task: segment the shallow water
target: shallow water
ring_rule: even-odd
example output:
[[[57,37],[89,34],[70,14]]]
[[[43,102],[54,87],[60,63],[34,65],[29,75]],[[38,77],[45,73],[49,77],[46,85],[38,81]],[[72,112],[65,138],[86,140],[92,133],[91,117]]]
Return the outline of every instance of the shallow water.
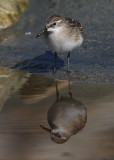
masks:
[[[114,97],[114,84],[107,84],[80,82],[74,82],[70,81],[69,75],[67,80],[57,80],[50,78],[37,74],[31,74],[27,72],[21,72],[17,70],[10,70],[6,68],[2,68],[0,76],[0,110],[1,108],[0,117],[0,160],[59,160],[63,159],[74,160],[76,159],[81,160],[113,160],[114,158]],[[87,122],[84,127],[80,132],[73,136],[66,142],[62,144],[57,144],[51,141],[49,133],[40,128],[40,125],[49,126],[47,120],[47,113],[49,109],[53,104],[56,100],[56,87],[58,87],[59,95],[59,99],[61,96],[66,97],[70,97],[69,92],[69,85],[70,87],[70,91],[72,94],[73,99],[80,101],[87,109]]]

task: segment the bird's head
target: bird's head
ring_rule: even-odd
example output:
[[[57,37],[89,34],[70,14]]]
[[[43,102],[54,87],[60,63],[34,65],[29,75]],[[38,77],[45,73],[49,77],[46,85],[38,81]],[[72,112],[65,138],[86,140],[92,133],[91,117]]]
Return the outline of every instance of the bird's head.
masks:
[[[55,142],[56,143],[61,144],[66,142],[70,137],[70,136],[64,133],[58,131],[52,130],[50,136],[51,136],[51,140]]]
[[[40,126],[40,127],[49,133],[50,133],[51,140],[56,143],[61,144],[66,142],[70,137],[70,135],[64,132],[60,131],[57,129],[58,130],[54,129],[50,129],[45,127],[41,125]]]
[[[58,31],[63,25],[64,18],[62,16],[58,15],[53,15],[49,17],[48,18],[46,22],[46,28],[48,32],[51,32]]]

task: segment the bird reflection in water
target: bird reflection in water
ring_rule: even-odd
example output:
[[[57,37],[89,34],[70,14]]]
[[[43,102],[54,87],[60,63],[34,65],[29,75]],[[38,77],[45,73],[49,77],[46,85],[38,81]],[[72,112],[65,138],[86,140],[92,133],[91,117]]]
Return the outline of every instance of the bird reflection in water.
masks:
[[[57,82],[56,80],[56,93],[57,99],[54,103],[49,109],[48,111],[47,118],[49,125],[51,129],[47,128],[42,125],[40,127],[50,133],[51,139],[53,141],[56,143],[60,144],[64,143],[73,135],[74,135],[80,131],[85,126],[87,119],[87,112],[85,107],[83,104],[72,97],[72,94],[70,90],[70,81],[68,81],[69,95],[69,97],[63,96],[62,95],[59,99],[59,94]]]

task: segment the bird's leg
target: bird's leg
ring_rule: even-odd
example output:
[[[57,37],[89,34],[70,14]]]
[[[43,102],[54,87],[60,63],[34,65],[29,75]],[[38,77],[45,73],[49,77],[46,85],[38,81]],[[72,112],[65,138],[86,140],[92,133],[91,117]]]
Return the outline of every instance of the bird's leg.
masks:
[[[57,79],[55,80],[56,86],[56,92],[57,102],[59,98],[59,93],[58,86]]]
[[[70,75],[68,75],[68,84],[69,94],[72,99],[72,94],[70,84]]]
[[[67,57],[68,65],[67,63],[68,67],[67,71],[69,72],[70,70],[69,59],[70,61],[70,52],[69,52]]]
[[[56,70],[56,63],[57,57],[57,53],[55,51],[55,58],[54,69],[53,71],[55,74]]]

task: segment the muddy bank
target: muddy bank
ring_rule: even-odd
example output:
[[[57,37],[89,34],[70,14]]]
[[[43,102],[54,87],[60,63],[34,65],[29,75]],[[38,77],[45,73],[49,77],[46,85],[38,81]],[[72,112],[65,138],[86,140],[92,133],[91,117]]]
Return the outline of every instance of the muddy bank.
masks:
[[[0,45],[0,66],[14,67],[22,70],[26,70],[34,72],[43,72],[44,75],[48,75],[53,76],[52,72],[54,55],[53,57],[52,53],[48,49],[45,44],[43,38],[36,39],[35,37],[37,33],[41,31],[45,24],[45,21],[48,15],[56,13],[60,13],[65,16],[71,17],[81,22],[83,26],[84,30],[84,41],[83,45],[72,53],[70,63],[71,64],[72,78],[73,80],[107,82],[114,82],[114,53],[113,55],[114,48],[113,44],[114,38],[113,36],[114,32],[113,28],[114,24],[113,17],[113,7],[114,3],[112,0],[108,1],[109,0],[104,0],[98,1],[100,0],[92,1],[88,0],[86,1],[82,0],[80,1],[70,0],[72,1],[65,0],[61,1],[35,0],[29,0],[29,6],[28,10],[23,13],[19,18],[17,22],[11,27],[1,31],[1,36],[2,42]],[[59,55],[58,64],[58,79],[64,79],[67,66],[66,55]]]

